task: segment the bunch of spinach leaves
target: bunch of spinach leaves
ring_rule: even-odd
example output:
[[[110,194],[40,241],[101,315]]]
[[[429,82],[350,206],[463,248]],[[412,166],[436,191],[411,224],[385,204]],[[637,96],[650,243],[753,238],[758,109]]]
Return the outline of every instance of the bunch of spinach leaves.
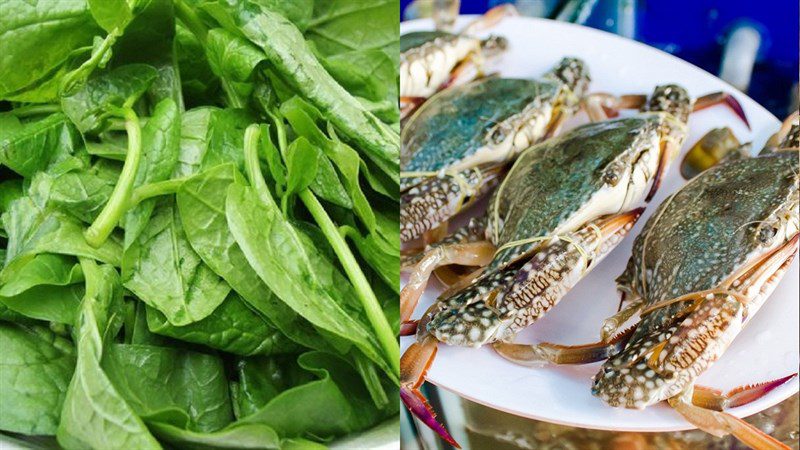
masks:
[[[399,13],[398,0],[35,0],[0,1],[0,354],[0,432],[17,436],[53,436],[51,443],[67,449],[234,448],[322,448],[332,439],[369,428],[398,415],[399,348],[397,343],[399,278],[397,66]]]

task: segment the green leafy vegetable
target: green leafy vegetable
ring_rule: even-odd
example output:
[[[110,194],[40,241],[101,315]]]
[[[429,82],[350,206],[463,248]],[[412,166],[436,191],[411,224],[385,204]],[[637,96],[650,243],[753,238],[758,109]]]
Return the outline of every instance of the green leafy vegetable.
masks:
[[[170,323],[179,326],[199,321],[211,314],[223,301],[228,294],[230,286],[202,262],[187,240],[176,208],[168,202],[160,206],[137,239],[124,253],[122,268],[124,286],[144,302],[165,314]]]
[[[75,366],[75,349],[70,341],[55,334],[47,328],[38,325],[28,326],[0,321],[0,346],[3,350],[0,354],[0,396],[3,400],[3,412],[0,416],[0,428],[4,430],[33,435],[53,435],[58,426],[67,387]]]
[[[14,130],[4,136],[0,136],[0,164],[5,165],[22,176],[30,177],[37,172],[45,170],[53,164],[63,160],[74,152],[78,137],[74,127],[63,114],[57,113],[40,120],[29,122]]]
[[[147,325],[152,332],[189,342],[201,344],[233,354],[245,356],[260,354],[268,355],[295,352],[302,348],[289,339],[266,319],[248,307],[238,294],[233,293],[206,318],[188,325],[179,327],[170,324],[166,317],[155,308],[147,307]]]
[[[81,306],[79,322],[76,332],[77,361],[74,374],[67,391],[57,435],[59,444],[68,449],[79,448],[119,448],[156,449],[161,447],[147,429],[141,419],[119,393],[101,367],[101,361],[106,343],[104,337],[114,334],[119,325],[119,313],[122,297],[121,285],[115,270],[108,265],[100,266],[90,260],[83,259],[81,263],[86,279],[86,292]]]
[[[283,16],[246,0],[231,0],[232,6],[226,11],[241,33],[263,50],[267,59],[284,80],[303,97],[316,106],[343,134],[363,149],[367,156],[388,176],[399,183],[399,138],[395,132],[369,112],[339,84],[328,73],[314,56],[298,29]]]
[[[27,445],[79,449],[322,449],[342,439],[345,446],[359,442],[356,434],[398,419],[399,347],[398,132],[398,1],[234,0],[10,0],[0,3],[0,247],[0,431]]]
[[[23,0],[11,0],[0,3],[0,70],[3,75],[0,80],[0,98],[12,100],[39,102],[56,100],[57,82],[48,82],[54,79],[58,80],[64,73],[61,69],[67,64],[73,52],[91,45],[93,36],[99,32],[99,28],[92,19],[87,3],[82,1],[47,0],[35,2]]]

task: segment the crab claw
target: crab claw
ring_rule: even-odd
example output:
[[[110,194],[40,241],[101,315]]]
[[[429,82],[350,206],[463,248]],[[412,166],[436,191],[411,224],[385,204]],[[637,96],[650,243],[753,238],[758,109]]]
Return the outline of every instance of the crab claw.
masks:
[[[669,404],[689,422],[704,431],[715,436],[720,437],[731,434],[750,447],[757,449],[787,449],[791,448],[746,422],[727,413],[707,409],[692,405],[688,397],[687,393],[668,399]]]
[[[729,93],[723,92],[715,92],[698,98],[695,103],[694,110],[695,111],[701,110],[718,104],[723,103],[733,111],[742,121],[750,131],[751,127],[744,111],[741,105],[735,97]]]
[[[692,398],[692,403],[697,406],[718,411],[728,408],[737,407],[750,403],[762,397],[795,377],[799,374],[795,373],[773,380],[755,384],[738,387],[724,394],[718,390],[701,386],[695,386]]]
[[[422,340],[411,345],[401,357],[401,381],[400,394],[401,400],[410,413],[435,432],[448,443],[456,448],[460,447],[443,425],[436,418],[436,414],[420,391],[419,388],[425,380],[425,376],[436,355],[438,343],[432,336],[426,335]]]
[[[399,333],[400,336],[410,336],[416,334],[418,327],[418,321],[414,320],[409,320],[401,323]]]

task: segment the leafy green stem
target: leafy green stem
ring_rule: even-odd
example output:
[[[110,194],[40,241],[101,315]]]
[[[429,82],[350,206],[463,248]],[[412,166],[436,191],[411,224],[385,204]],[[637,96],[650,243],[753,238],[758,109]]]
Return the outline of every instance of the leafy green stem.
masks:
[[[176,0],[175,4],[177,16],[205,47],[208,34],[208,29],[199,16],[182,0]],[[230,106],[236,108],[245,108],[245,101],[237,94],[231,83],[227,78],[220,76],[220,81],[224,92]]]
[[[131,195],[127,207],[132,208],[147,199],[164,195],[175,194],[186,179],[183,178],[177,178],[146,184],[134,189]]]
[[[86,298],[94,297],[98,295],[97,289],[98,283],[97,281],[101,276],[98,266],[95,260],[85,257],[78,257],[81,269],[84,275],[86,289],[84,296]]]
[[[207,28],[198,15],[182,0],[175,0],[175,9],[177,18],[183,22],[196,37],[205,45],[208,31]]]
[[[127,108],[122,110],[128,135],[128,147],[123,169],[108,201],[98,216],[85,233],[86,242],[97,248],[104,243],[115,227],[126,210],[132,193],[135,176],[138,170],[142,151],[142,144],[141,127],[137,116],[133,110]]]
[[[228,101],[229,105],[234,108],[244,108],[245,104],[241,97],[237,94],[230,81],[225,77],[220,77],[220,81],[224,92]]]
[[[62,81],[60,89],[62,93],[69,93],[97,67],[105,57],[107,53],[116,41],[117,37],[122,33],[115,29],[109,33],[98,48],[96,52],[93,53],[89,59],[76,69],[67,74]]]
[[[244,146],[244,158],[245,170],[252,186],[254,187],[260,198],[263,202],[274,205],[275,203],[270,194],[264,178],[261,173],[258,155],[258,148],[261,130],[259,124],[251,124],[245,129]]]
[[[61,111],[61,106],[54,104],[35,104],[31,105],[27,105],[22,107],[15,108],[13,111],[13,114],[18,117],[28,117],[45,114],[50,114],[55,113]]]
[[[311,214],[330,243],[353,285],[381,346],[384,350],[388,360],[395,372],[399,373],[399,346],[377,298],[371,288],[355,257],[337,228],[321,204],[307,188],[299,193],[299,197]],[[246,128],[244,142],[244,155],[246,172],[251,184],[255,189],[262,201],[275,205],[261,173],[258,157],[258,148],[261,129],[259,125],[253,124]]]
[[[399,373],[399,363],[400,357],[398,343],[385,316],[378,300],[371,288],[355,257],[335,225],[328,215],[319,201],[308,188],[299,193],[299,197],[311,214],[328,240],[352,283],[381,345],[388,356],[389,362],[394,370]]]

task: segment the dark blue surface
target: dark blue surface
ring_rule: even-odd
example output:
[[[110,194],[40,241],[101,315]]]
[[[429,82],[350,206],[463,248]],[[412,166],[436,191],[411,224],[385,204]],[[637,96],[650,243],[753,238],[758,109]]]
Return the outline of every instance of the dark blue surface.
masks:
[[[798,16],[798,0],[779,0],[763,1],[739,0],[638,0],[635,38],[649,45],[665,50],[714,74],[718,74],[724,42],[729,31],[739,23],[746,21],[761,31],[762,44],[754,70],[748,94],[781,119],[788,114],[791,86],[798,80]],[[585,25],[613,32],[608,18],[613,16],[617,2],[612,0],[599,0]],[[480,14],[500,0],[461,0],[461,10],[462,14]],[[411,0],[400,0],[404,9]]]

